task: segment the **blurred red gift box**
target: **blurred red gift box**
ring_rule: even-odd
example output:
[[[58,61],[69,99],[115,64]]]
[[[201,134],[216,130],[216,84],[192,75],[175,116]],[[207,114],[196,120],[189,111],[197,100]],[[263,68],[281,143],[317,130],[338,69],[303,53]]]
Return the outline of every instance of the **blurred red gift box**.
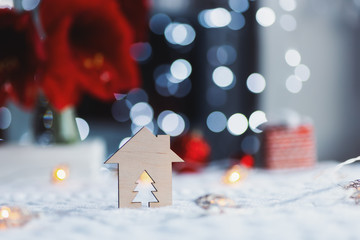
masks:
[[[316,153],[314,133],[314,127],[310,124],[306,124],[292,127],[282,125],[270,126],[265,127],[263,134],[263,152],[265,167],[269,169],[303,168],[314,166],[316,162]]]

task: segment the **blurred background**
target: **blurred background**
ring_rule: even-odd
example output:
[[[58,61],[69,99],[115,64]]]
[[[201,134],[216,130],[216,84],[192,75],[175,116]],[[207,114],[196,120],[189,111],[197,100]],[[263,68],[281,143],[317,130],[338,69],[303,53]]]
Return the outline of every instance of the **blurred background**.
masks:
[[[245,154],[257,155],[262,147],[262,127],[264,123],[295,125],[305,123],[314,125],[318,160],[342,160],[359,155],[359,141],[356,134],[360,132],[358,104],[360,100],[359,64],[360,60],[360,0],[322,0],[259,0],[255,1],[243,0],[152,0],[147,18],[148,33],[147,42],[135,42],[129,50],[133,59],[137,61],[141,69],[142,83],[141,88],[132,89],[127,93],[114,94],[114,101],[104,103],[87,94],[76,108],[78,126],[82,140],[94,138],[105,139],[108,154],[115,151],[119,145],[139,130],[142,126],[146,126],[156,134],[169,134],[176,139],[193,132],[200,134],[211,148],[211,159],[218,160]],[[9,101],[0,111],[0,125],[3,142],[11,142],[25,144],[31,142],[34,111],[25,111]],[[13,0],[0,0],[1,6],[14,6]],[[32,3],[36,7],[40,1],[22,1]]]

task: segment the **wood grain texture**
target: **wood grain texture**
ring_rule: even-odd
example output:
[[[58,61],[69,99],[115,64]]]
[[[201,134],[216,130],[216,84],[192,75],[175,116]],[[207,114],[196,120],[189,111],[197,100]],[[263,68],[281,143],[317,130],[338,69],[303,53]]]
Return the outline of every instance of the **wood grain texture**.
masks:
[[[134,203],[132,202],[138,192],[134,192],[134,191],[138,177],[145,171],[149,174],[154,181],[154,186],[157,190],[154,194],[159,202],[154,203],[150,203],[150,207],[158,207],[170,205],[172,204],[172,162],[183,162],[183,160],[170,149],[170,136],[164,135],[155,136],[146,128],[142,128],[138,133],[133,136],[130,140],[110,157],[105,163],[117,163],[119,170],[118,180],[119,182],[118,186],[119,196],[118,195],[119,208],[127,207],[130,208],[136,208],[141,207],[141,203]]]

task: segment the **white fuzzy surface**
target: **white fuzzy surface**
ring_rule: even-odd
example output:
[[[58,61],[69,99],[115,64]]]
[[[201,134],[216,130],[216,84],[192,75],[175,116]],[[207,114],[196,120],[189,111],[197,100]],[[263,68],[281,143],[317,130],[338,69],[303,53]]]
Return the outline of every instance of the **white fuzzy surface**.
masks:
[[[1,182],[0,187],[0,205],[10,205],[21,206],[39,214],[39,217],[31,221],[23,227],[4,230],[0,231],[0,240],[30,240],[48,239],[81,240],[101,239],[105,240],[114,239],[227,239],[327,239],[360,239],[359,219],[360,215],[360,205],[355,205],[354,200],[349,198],[352,190],[344,190],[340,185],[360,177],[360,165],[346,166],[337,173],[323,170],[333,168],[335,163],[321,163],[316,169],[307,170],[277,171],[253,170],[242,183],[232,186],[222,184],[220,180],[224,170],[219,167],[212,167],[199,174],[185,175],[175,175],[173,179],[173,206],[158,208],[126,209],[117,209],[117,184],[115,174],[105,173],[99,181],[86,183],[74,182],[58,185],[41,182],[35,179],[18,179],[11,182]],[[236,209],[226,209],[222,214],[216,207],[207,211],[200,208],[194,203],[195,198],[208,193],[224,194],[236,201],[240,208]]]

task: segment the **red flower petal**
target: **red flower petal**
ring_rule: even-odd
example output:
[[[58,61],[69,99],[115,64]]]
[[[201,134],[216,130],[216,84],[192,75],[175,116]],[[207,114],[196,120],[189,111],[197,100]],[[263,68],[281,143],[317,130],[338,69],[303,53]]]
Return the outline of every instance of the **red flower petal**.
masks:
[[[6,96],[10,96],[14,101],[26,107],[31,107],[36,100],[37,92],[37,85],[34,79],[37,72],[38,72],[40,63],[44,58],[44,54],[41,43],[30,16],[29,13],[20,14],[8,9],[0,9],[0,90],[7,93],[1,93],[0,102],[2,104]]]
[[[132,42],[133,33],[126,20],[118,10],[116,2],[112,0],[103,1],[99,0],[64,0],[60,1],[42,0],[40,8],[41,19],[46,33],[45,44],[49,59],[46,64],[43,86],[45,93],[55,107],[61,109],[68,105],[76,104],[80,94],[79,91],[83,90],[103,100],[113,100],[113,93],[125,91],[139,86],[139,75],[137,66],[130,56],[129,48]]]
[[[7,97],[7,95],[5,91],[4,86],[0,86],[0,107],[4,105],[6,101]]]
[[[48,52],[48,60],[46,66],[45,73],[42,80],[42,87],[47,98],[56,109],[63,109],[68,106],[75,105],[78,101],[81,94],[79,81],[77,80],[86,77],[78,71],[76,64],[75,66],[72,61],[69,61],[72,57],[71,49],[68,41],[65,41],[61,44],[59,44]],[[62,20],[57,27],[57,31],[52,33],[53,40],[60,39],[66,39],[68,36],[68,30],[71,23],[70,16]]]
[[[138,42],[143,42],[147,40],[148,24],[148,12],[150,8],[150,1],[148,0],[118,0],[119,3],[121,7],[122,12],[124,13],[130,24],[135,31],[135,41]]]

